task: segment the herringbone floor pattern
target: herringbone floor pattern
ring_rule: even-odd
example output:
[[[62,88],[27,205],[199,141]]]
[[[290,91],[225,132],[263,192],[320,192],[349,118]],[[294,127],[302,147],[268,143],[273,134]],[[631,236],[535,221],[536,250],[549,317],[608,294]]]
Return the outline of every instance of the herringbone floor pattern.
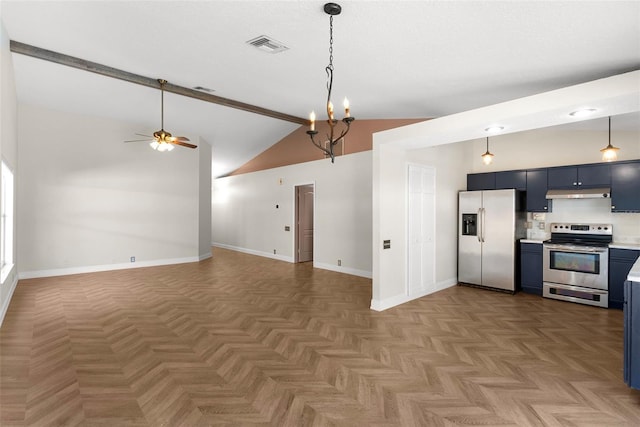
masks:
[[[455,287],[381,313],[370,311],[371,285],[370,280],[215,248],[214,258],[199,263],[20,281],[0,333],[0,425],[5,426],[234,426],[442,426],[465,425],[510,426],[640,426],[640,392],[627,389],[622,380],[622,313],[545,299],[520,293],[515,296],[465,287]]]

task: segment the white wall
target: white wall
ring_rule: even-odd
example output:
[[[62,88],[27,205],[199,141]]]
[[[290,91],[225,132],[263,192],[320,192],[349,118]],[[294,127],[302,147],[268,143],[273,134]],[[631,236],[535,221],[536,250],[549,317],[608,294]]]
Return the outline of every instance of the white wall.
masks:
[[[407,182],[407,171],[409,163],[431,166],[436,170],[436,214],[435,271],[436,289],[440,290],[457,283],[457,192],[466,188],[466,172],[470,167],[470,143],[459,143],[409,151],[386,145],[378,145],[374,151],[374,208],[373,249],[374,259],[373,294],[371,308],[377,310],[383,310],[415,298],[407,295],[406,281],[407,255],[407,198],[406,194]],[[383,240],[391,240],[391,249],[382,249]]]
[[[590,130],[588,123],[551,127],[490,138],[490,151],[495,154],[494,163],[488,167],[481,163],[481,155],[486,149],[486,139],[468,141],[409,151],[374,134],[373,171],[373,287],[372,309],[381,310],[409,301],[406,291],[406,217],[406,170],[408,162],[436,166],[437,210],[436,283],[441,288],[457,281],[457,192],[466,188],[466,173],[472,173],[601,162],[599,149],[608,143],[608,132]],[[613,223],[614,240],[618,242],[640,243],[640,213],[610,213],[610,199],[577,201],[554,200],[553,213],[547,213],[544,221],[533,221],[531,214],[527,215],[536,227],[540,222],[545,222],[545,229],[540,231],[543,236],[548,235],[550,222],[575,221]],[[620,148],[619,160],[640,159],[640,134],[635,131],[612,131],[612,143]],[[382,250],[382,240],[392,239],[391,250]]]
[[[0,156],[13,171],[14,177],[14,186],[18,184],[17,169],[17,102],[12,59],[9,46],[10,40],[5,30],[3,23],[0,19]],[[1,325],[17,282],[17,268],[19,257],[16,248],[17,219],[14,215],[14,251],[14,268],[0,285],[0,325]]]
[[[214,245],[293,262],[294,258],[294,186],[311,183],[315,183],[315,195],[314,266],[366,277],[371,277],[371,151],[337,157],[334,164],[327,159],[234,176],[216,179],[213,186],[212,211],[212,241]],[[292,231],[285,231],[285,226],[290,226]],[[338,258],[342,261],[342,266],[337,265]]]
[[[559,166],[570,164],[585,164],[602,162],[600,150],[608,144],[608,132],[604,130],[593,130],[588,128],[593,125],[586,121],[570,125],[557,126],[523,132],[490,137],[489,142],[490,151],[495,155],[492,164],[487,166],[482,163],[481,155],[486,151],[486,139],[473,139],[472,168],[472,173],[506,170]],[[624,131],[615,129],[616,117],[612,121],[611,141],[614,146],[619,147],[618,160],[640,159],[640,134],[635,131]],[[606,129],[606,119],[598,119]]]
[[[171,152],[162,153],[151,150],[147,143],[122,143],[141,130],[132,125],[111,120],[50,110],[21,104],[18,111],[20,167],[18,177],[18,255],[20,259],[20,278],[33,277],[193,261],[199,260],[200,251],[199,236],[200,156],[198,150],[177,148]],[[132,256],[136,256],[136,264],[129,263]]]

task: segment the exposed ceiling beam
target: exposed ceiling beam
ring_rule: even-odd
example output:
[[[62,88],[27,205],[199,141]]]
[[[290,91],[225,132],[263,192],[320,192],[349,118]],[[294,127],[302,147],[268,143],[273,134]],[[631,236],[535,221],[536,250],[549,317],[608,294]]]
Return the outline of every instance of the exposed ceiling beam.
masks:
[[[21,54],[94,73],[153,88],[160,89],[160,85],[157,79],[143,76],[82,59],[11,40],[10,45],[11,52]],[[269,117],[302,125],[309,125],[308,119],[295,116],[260,107],[188,88],[168,83],[164,86],[164,91],[192,98]]]

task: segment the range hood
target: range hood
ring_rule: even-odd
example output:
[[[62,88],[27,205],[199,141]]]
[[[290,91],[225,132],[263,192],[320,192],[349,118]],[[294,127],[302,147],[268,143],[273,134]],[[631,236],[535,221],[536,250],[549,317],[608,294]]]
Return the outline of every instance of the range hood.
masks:
[[[603,188],[579,189],[560,189],[548,190],[546,194],[546,199],[582,199],[605,198],[610,198],[610,188]]]

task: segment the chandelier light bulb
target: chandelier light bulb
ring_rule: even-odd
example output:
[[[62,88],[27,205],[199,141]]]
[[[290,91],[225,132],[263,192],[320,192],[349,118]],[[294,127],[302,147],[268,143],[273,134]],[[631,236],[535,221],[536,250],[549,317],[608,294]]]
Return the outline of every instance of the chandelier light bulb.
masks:
[[[312,111],[309,116],[310,124],[310,129],[311,131],[315,131],[315,125],[316,115],[314,111]]]
[[[343,104],[345,112],[345,117],[350,117],[350,106],[349,101],[345,96]]]

